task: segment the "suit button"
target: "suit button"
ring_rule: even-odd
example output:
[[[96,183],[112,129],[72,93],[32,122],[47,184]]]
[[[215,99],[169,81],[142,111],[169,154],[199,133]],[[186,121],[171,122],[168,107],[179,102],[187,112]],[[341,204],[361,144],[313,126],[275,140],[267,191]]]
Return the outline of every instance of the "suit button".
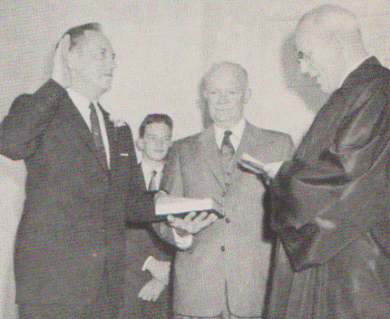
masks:
[[[225,221],[226,223],[230,223],[232,221],[227,217],[226,216]]]
[[[225,246],[221,246],[221,251],[224,252],[225,250]]]
[[[229,182],[225,182],[225,186],[228,187],[230,186],[230,183]]]

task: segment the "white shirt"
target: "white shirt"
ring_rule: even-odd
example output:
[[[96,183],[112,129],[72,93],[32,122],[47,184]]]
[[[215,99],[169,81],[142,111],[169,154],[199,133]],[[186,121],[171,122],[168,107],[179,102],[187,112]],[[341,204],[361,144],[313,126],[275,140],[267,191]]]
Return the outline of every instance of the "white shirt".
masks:
[[[213,126],[214,126],[215,136],[216,142],[219,149],[222,147],[223,137],[224,139],[224,131],[229,130],[233,133],[230,136],[230,140],[236,152],[237,151],[243,135],[246,123],[245,119],[243,118],[235,125],[229,129],[225,129],[220,127],[214,123]],[[185,250],[189,248],[192,244],[193,240],[193,235],[190,234],[185,237],[179,236],[173,228],[173,233],[175,242],[178,248]]]
[[[236,125],[229,129],[225,129],[220,127],[214,123],[213,125],[215,133],[215,137],[217,145],[219,149],[222,147],[222,144],[224,136],[224,132],[228,130],[232,132],[232,135],[230,135],[230,140],[236,152],[238,148],[244,131],[246,122],[244,118],[242,118]]]
[[[156,171],[157,173],[155,176],[155,180],[157,187],[159,187],[161,180],[163,172],[164,166],[164,162],[158,163],[152,163],[146,159],[144,157],[141,162],[141,166],[145,182],[146,188],[147,189],[148,189],[152,174],[153,171]]]
[[[73,90],[67,87],[68,94],[73,103],[76,107],[90,130],[91,132],[91,126],[90,115],[91,111],[89,107],[90,103],[93,103],[97,112],[99,123],[100,128],[105,149],[108,167],[110,167],[110,150],[107,133],[106,127],[104,121],[103,115],[101,109],[97,105],[97,101],[91,101]]]

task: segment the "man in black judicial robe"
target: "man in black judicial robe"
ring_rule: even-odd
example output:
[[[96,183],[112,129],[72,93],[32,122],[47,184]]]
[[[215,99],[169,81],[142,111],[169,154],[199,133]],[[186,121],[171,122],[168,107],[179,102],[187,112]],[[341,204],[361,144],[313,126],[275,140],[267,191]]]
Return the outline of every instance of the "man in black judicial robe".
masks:
[[[390,318],[390,234],[388,190],[389,179],[388,172],[390,153],[390,72],[380,64],[375,57],[369,57],[362,42],[360,28],[353,14],[337,6],[325,5],[310,11],[300,19],[296,32],[296,41],[301,71],[315,78],[323,91],[332,94],[326,104],[321,108],[308,132],[304,137],[292,160],[284,164],[271,185],[272,207],[272,225],[278,236],[272,292],[270,297],[269,318]]]

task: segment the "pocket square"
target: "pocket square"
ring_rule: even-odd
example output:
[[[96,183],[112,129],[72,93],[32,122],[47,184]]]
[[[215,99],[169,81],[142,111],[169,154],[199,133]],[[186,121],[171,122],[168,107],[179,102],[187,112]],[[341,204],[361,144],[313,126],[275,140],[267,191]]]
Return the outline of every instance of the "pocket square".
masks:
[[[127,157],[130,155],[127,153],[120,153],[120,156]]]

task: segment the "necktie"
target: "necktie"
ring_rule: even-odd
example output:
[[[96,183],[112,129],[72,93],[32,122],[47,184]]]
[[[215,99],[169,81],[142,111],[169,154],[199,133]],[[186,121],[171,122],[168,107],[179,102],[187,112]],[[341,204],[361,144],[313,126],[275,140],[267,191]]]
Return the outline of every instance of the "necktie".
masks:
[[[93,136],[94,141],[96,148],[97,148],[100,159],[104,161],[106,163],[107,159],[106,158],[106,154],[104,145],[101,132],[97,113],[95,105],[92,102],[89,107],[91,111],[90,115],[91,125],[91,129]]]
[[[156,170],[153,170],[152,173],[148,187],[149,192],[150,191],[154,191],[158,190],[156,178],[157,172]]]
[[[224,132],[224,137],[222,143],[221,149],[222,157],[229,160],[233,157],[235,151],[230,139],[230,137],[232,134],[233,133],[229,130],[228,130]]]

